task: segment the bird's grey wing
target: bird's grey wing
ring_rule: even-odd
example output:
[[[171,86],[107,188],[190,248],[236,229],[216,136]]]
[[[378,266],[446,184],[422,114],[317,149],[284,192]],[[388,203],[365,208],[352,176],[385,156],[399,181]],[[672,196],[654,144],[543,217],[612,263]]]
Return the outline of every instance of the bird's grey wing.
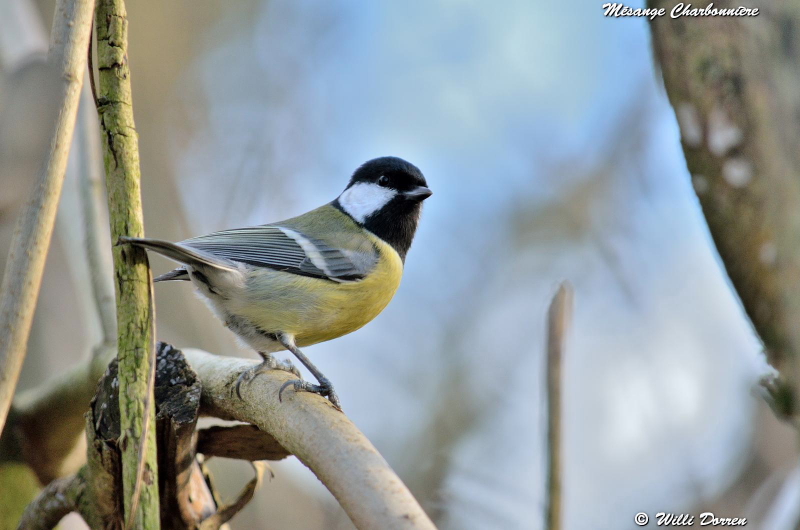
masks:
[[[294,274],[340,282],[360,281],[370,272],[377,262],[378,256],[375,247],[367,240],[342,248],[327,243],[320,239],[311,237],[294,228],[275,224],[228,230],[186,240],[180,244],[224,259],[247,264],[258,267],[265,267]]]

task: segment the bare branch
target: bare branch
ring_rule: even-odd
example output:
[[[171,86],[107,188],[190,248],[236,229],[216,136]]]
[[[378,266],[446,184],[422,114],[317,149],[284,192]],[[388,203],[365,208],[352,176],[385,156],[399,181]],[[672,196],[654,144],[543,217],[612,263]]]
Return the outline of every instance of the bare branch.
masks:
[[[291,455],[272,436],[252,425],[237,425],[229,427],[217,426],[199,430],[197,441],[197,451],[207,456],[213,456],[251,461],[272,460],[279,460]]]
[[[547,438],[547,480],[545,510],[546,514],[546,529],[551,530],[559,530],[562,526],[562,463],[562,421],[562,361],[566,338],[571,320],[573,300],[573,292],[569,283],[563,281],[552,301],[548,312],[547,327],[547,403],[548,415]]]
[[[405,486],[370,442],[346,417],[322,397],[313,394],[284,392],[282,403],[278,399],[278,392],[282,384],[291,378],[291,374],[276,371],[261,375],[242,387],[242,399],[238,398],[233,389],[238,376],[244,370],[253,366],[254,361],[213,355],[199,350],[185,349],[184,354],[201,379],[203,387],[201,412],[212,416],[251,423],[274,437],[282,447],[296,456],[315,473],[336,498],[357,528],[406,529],[433,529],[434,525]]]
[[[116,326],[111,257],[102,183],[102,160],[96,113],[88,87],[84,81],[74,135],[73,154],[69,161],[56,224],[56,235],[64,242],[73,278],[90,303],[86,303],[87,318],[97,322],[98,342],[93,351],[96,361],[84,363],[34,389],[16,394],[12,404],[12,413],[8,421],[10,432],[3,432],[2,444],[12,439],[42,484],[75,471],[80,463],[77,453],[84,430],[83,414],[88,408],[96,384],[116,351]],[[61,418],[59,422],[52,422],[53,417]]]
[[[84,250],[89,272],[97,319],[100,324],[102,337],[101,344],[94,350],[94,355],[102,355],[102,349],[116,348],[117,330],[115,296],[112,275],[113,266],[109,247],[110,239],[107,232],[108,220],[105,208],[105,198],[103,181],[102,152],[94,102],[88,87],[84,87],[81,98],[81,111],[79,117],[79,127],[80,140],[78,153],[79,161],[79,189],[84,231]]]
[[[18,530],[49,530],[55,527],[62,518],[72,512],[78,510],[80,498],[86,490],[86,483],[81,473],[72,476],[55,480],[49,483],[27,507],[18,525]]]
[[[229,521],[251,501],[256,491],[260,487],[264,473],[267,469],[266,463],[260,462],[250,462],[255,472],[255,477],[251,479],[233,503],[220,507],[218,511],[203,521],[200,525],[199,530],[218,530],[223,525]]]
[[[76,117],[86,61],[86,53],[92,16],[93,0],[59,0],[56,6],[49,59],[52,64],[57,65],[61,76],[61,110],[57,118],[46,162],[32,192],[31,198],[21,215],[16,228],[0,292],[0,431],[3,428],[23,363],[46,258],[53,230],[58,202],[63,184]]]
[[[84,78],[72,149],[56,221],[55,236],[61,241],[74,289],[78,295],[73,306],[81,311],[88,326],[87,335],[93,345],[95,355],[102,349],[116,348],[116,317],[109,226],[106,213],[106,200],[101,178],[103,174],[102,155],[97,114],[92,101],[88,84]]]
[[[279,459],[291,452],[299,457],[335,495],[358,528],[431,529],[433,524],[407,489],[369,442],[343,414],[332,409],[328,401],[314,395],[285,393],[283,403],[277,401],[277,391],[290,375],[277,371],[261,375],[243,389],[243,400],[230,391],[241,371],[252,366],[254,361],[222,357],[196,350],[183,352],[200,379],[202,387],[201,413],[226,419],[242,421],[254,424],[205,429],[198,432],[198,451],[210,456],[250,459]],[[108,381],[96,399],[107,405],[87,417],[88,451],[89,500],[96,507],[95,513],[83,514],[101,526],[119,516],[120,510],[115,504],[118,493],[114,478],[119,473],[116,454],[106,438],[117,439],[120,431],[104,427],[116,409],[101,393],[115,392],[115,383]],[[92,395],[97,388],[98,359],[94,359],[75,369],[75,374],[54,385],[50,381],[29,395],[27,406],[17,408],[24,418],[35,409],[38,418],[47,418],[54,433],[59,431],[61,422],[70,423],[82,420],[85,409],[81,406],[63,407],[63,401],[77,401],[68,396]],[[42,452],[49,443],[37,445],[25,460],[29,463],[48,456]],[[165,360],[158,373],[169,381],[176,376],[161,372],[176,363]],[[177,427],[178,438],[186,439],[186,427]],[[171,398],[182,402],[187,400],[179,396]],[[197,474],[192,470],[190,478],[195,479]]]
[[[94,354],[100,357],[100,362],[81,365],[35,389],[19,393],[14,397],[7,428],[3,433],[0,445],[16,449],[15,454],[23,453],[24,459],[43,484],[77,470],[83,427],[82,415],[88,407],[97,380],[116,351],[116,326],[109,240],[101,178],[102,165],[96,113],[88,87],[84,81],[67,169],[56,221],[55,234],[62,241],[77,290],[86,294],[77,300],[87,312],[86,316],[92,322],[97,321],[99,336]],[[6,69],[13,70],[18,64],[47,50],[47,36],[35,7],[27,0],[0,1],[0,20],[4,21],[0,36],[0,57],[15,59],[0,61]],[[85,301],[93,291],[95,295],[93,307]],[[7,127],[19,128],[9,123],[3,123]],[[64,421],[52,422],[54,416]]]

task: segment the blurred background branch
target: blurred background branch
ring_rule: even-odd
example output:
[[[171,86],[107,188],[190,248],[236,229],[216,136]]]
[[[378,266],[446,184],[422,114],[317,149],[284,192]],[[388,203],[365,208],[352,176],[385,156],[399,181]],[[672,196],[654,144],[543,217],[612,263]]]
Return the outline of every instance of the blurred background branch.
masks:
[[[109,225],[104,179],[102,151],[97,120],[97,110],[89,87],[84,83],[81,99],[81,107],[78,122],[80,141],[76,144],[77,186],[80,215],[69,216],[72,226],[78,226],[82,251],[69,254],[82,258],[83,268],[88,269],[93,313],[89,320],[100,323],[100,339],[94,349],[93,356],[105,356],[109,351],[116,352],[117,336],[116,304],[112,273],[113,267],[110,248]],[[83,223],[75,223],[75,219],[81,219]],[[86,75],[93,76],[93,71]]]
[[[60,209],[56,222],[56,232],[73,251],[66,254],[73,281],[92,295],[80,297],[79,305],[89,305],[84,310],[89,326],[98,323],[97,343],[93,347],[91,361],[81,363],[51,378],[45,383],[17,393],[13,400],[8,430],[3,433],[0,443],[32,468],[40,482],[44,484],[76,468],[74,462],[83,458],[75,453],[83,448],[84,414],[95,391],[95,385],[116,353],[116,314],[105,195],[102,180],[102,157],[98,134],[97,114],[88,84],[84,82],[72,149],[76,156],[70,157]]]
[[[54,225],[68,160],[78,108],[82,83],[86,66],[86,50],[88,46],[93,4],[92,0],[60,0],[56,5],[48,62],[59,70],[61,91],[60,96],[61,107],[50,142],[50,149],[30,199],[18,221],[0,291],[0,430],[2,430],[8,413],[25,356],[28,340]]]
[[[18,525],[18,530],[50,530],[56,527],[60,520],[68,514],[85,507],[81,505],[80,499],[83,495],[87,487],[83,472],[78,474],[53,480],[44,488],[32,503],[28,505]]]
[[[777,411],[786,417],[796,413],[800,392],[800,214],[800,132],[796,124],[800,109],[800,39],[795,35],[800,24],[800,3],[755,1],[747,6],[760,8],[758,17],[659,17],[652,21],[653,44],[663,76],[665,88],[676,114],[681,132],[681,141],[692,180],[719,255],[753,325],[763,341],[769,362],[778,369],[785,384],[774,387],[773,398]],[[649,5],[670,10],[678,2],[652,0]],[[735,7],[740,4],[724,0],[713,5],[718,8]]]
[[[560,530],[562,526],[562,457],[562,421],[563,377],[562,373],[563,357],[572,314],[573,292],[571,285],[567,282],[562,282],[552,300],[547,314],[547,379],[546,383],[547,399],[547,445],[548,451],[545,476],[547,481],[545,504],[546,526],[547,530]]]
[[[110,293],[111,307],[96,307],[91,297],[79,296],[72,299],[68,307],[82,309],[69,314],[87,316],[88,336],[96,335],[98,360],[54,372],[55,375],[40,379],[35,387],[18,391],[13,400],[7,424],[0,437],[0,489],[16,493],[4,496],[0,505],[0,527],[13,527],[38,485],[75,472],[85,459],[84,424],[83,416],[94,392],[95,384],[115,354],[115,334],[111,334],[112,345],[103,336],[97,315],[104,312],[104,318],[115,326],[113,285],[106,293]],[[2,172],[5,208],[17,202],[14,191],[21,183],[33,179],[34,166],[39,164],[45,145],[40,147],[36,132],[46,134],[44,130],[56,118],[58,73],[45,59],[48,38],[40,16],[32,2],[25,0],[10,0],[0,4],[0,82],[4,105],[0,105],[0,167]],[[56,275],[75,285],[76,290],[90,292],[91,280],[86,265],[104,259],[89,255],[89,239],[97,241],[93,251],[107,256],[100,272],[105,284],[110,286],[110,252],[107,223],[89,223],[93,214],[104,218],[105,194],[96,190],[91,202],[79,198],[78,183],[96,179],[102,170],[100,148],[97,136],[97,117],[89,91],[88,83],[84,80],[69,160],[56,219],[55,234],[65,252],[67,263],[48,261],[51,276]],[[59,354],[68,355],[73,347],[82,347],[77,337],[58,333]],[[43,343],[34,341],[32,345],[35,363]],[[45,328],[55,331],[51,320]],[[46,291],[43,296],[45,303],[50,295]]]

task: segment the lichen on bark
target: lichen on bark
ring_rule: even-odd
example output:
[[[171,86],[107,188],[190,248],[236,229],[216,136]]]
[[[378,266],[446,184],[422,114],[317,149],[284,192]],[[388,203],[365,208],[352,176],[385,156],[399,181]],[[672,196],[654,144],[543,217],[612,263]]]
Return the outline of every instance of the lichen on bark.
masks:
[[[800,396],[800,196],[800,150],[796,148],[800,139],[796,116],[800,115],[800,100],[797,89],[800,79],[800,40],[793,36],[800,25],[800,6],[796,3],[755,0],[747,7],[759,7],[758,17],[659,17],[652,21],[653,43],[667,93],[678,117],[687,165],[712,236],[726,270],[756,331],[763,341],[768,359],[780,372],[786,384],[773,389],[772,396],[779,414],[796,415]],[[675,0],[650,0],[649,7],[672,9]],[[718,8],[737,7],[735,1],[723,0],[714,4]]]
[[[119,377],[123,490],[126,519],[130,518],[141,448],[144,448],[144,470],[139,504],[133,526],[137,528],[158,528],[159,514],[158,479],[157,475],[152,378],[152,361],[155,344],[154,313],[151,273],[145,251],[132,247],[114,246],[114,262],[117,306]],[[127,16],[123,0],[98,0],[95,15],[99,79],[98,88],[98,110],[102,127],[112,242],[116,242],[123,235],[137,237],[144,235],[141,201],[138,141],[133,118],[130,73],[127,55]]]

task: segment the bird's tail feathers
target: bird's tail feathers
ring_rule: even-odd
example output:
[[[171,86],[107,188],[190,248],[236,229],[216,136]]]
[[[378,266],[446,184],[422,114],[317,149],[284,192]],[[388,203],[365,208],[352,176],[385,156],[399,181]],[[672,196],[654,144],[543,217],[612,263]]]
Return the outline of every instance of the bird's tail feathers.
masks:
[[[178,268],[171,271],[158,276],[159,277],[154,278],[154,282],[169,281],[190,281],[189,272],[184,268]]]
[[[122,236],[119,240],[119,244],[130,244],[151,250],[180,263],[194,267],[210,267],[217,270],[236,271],[238,270],[235,264],[226,259],[217,257],[208,253],[176,243],[156,239],[136,238]]]

